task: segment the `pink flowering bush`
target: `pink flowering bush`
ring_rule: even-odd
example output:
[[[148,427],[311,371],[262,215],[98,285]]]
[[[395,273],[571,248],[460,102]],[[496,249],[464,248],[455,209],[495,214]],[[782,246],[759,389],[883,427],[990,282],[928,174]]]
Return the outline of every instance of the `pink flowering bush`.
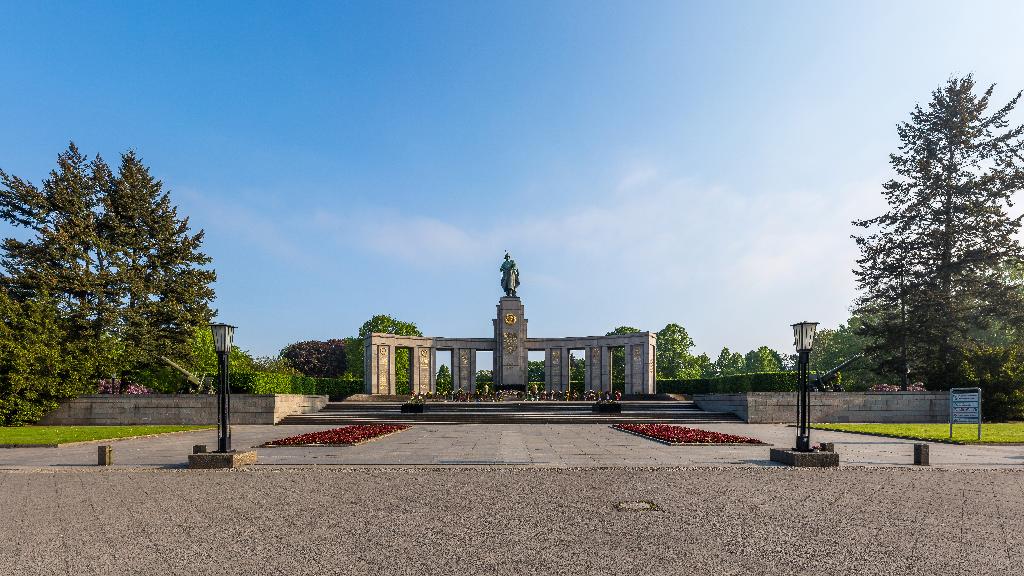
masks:
[[[613,428],[671,444],[765,444],[761,441],[754,438],[709,431],[681,426],[664,424],[616,424]]]
[[[98,384],[97,392],[100,394],[121,394],[132,395],[151,394],[151,390],[141,385],[114,378],[108,379],[101,379]]]
[[[876,392],[897,392],[901,391],[901,387],[898,385],[884,384],[876,384],[869,389],[869,391]],[[911,392],[922,392],[926,391],[924,384],[918,382],[908,385],[906,391]]]
[[[351,425],[333,429],[293,436],[268,442],[267,445],[278,446],[313,445],[353,445],[408,429],[411,426],[405,425],[372,424],[374,425]]]

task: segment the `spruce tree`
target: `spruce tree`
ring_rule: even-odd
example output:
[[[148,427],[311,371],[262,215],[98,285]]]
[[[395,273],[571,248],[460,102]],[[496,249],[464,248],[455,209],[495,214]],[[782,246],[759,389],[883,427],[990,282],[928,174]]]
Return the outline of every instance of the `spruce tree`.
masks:
[[[994,84],[978,95],[971,75],[952,79],[934,91],[927,107],[916,106],[908,121],[898,124],[899,151],[889,157],[896,176],[885,184],[882,190],[890,209],[877,217],[853,223],[866,229],[865,235],[854,236],[861,253],[855,272],[861,294],[856,307],[869,342],[867,349],[879,370],[902,377],[908,367],[931,388],[945,388],[960,382],[964,353],[978,344],[982,334],[999,324],[1018,325],[1024,311],[1020,281],[1014,281],[1007,271],[1019,269],[1024,253],[1014,236],[1019,232],[1022,218],[1009,215],[1015,193],[1024,187],[1024,126],[1011,126],[1008,118],[1021,97],[1020,91],[1003,107],[989,111]]]
[[[58,158],[58,166],[38,188],[29,182],[0,171],[0,217],[29,232],[28,239],[7,238],[3,243],[1,285],[13,298],[24,301],[45,293],[54,298],[68,340],[80,342],[97,376],[123,375],[160,362],[159,356],[184,357],[193,328],[209,321],[214,272],[205,268],[211,259],[200,250],[204,233],[190,233],[187,218],[179,219],[167,193],[133,152],[124,153],[116,176],[99,156],[90,162],[73,143]]]
[[[119,336],[127,351],[126,365],[137,366],[151,363],[160,356],[184,357],[192,328],[207,323],[213,315],[209,306],[215,294],[210,286],[216,277],[214,271],[204,268],[212,260],[200,250],[204,232],[190,233],[188,217],[180,218],[161,182],[152,177],[148,169],[133,151],[122,154],[117,176],[107,194],[102,197],[103,212],[100,224],[101,234],[112,248],[122,299],[119,303],[122,321]]]
[[[49,293],[55,301],[68,338],[80,342],[101,374],[108,375],[115,371],[118,345],[110,336],[117,321],[116,303],[119,298],[110,247],[100,233],[98,223],[101,216],[100,199],[109,191],[113,178],[107,164],[98,156],[90,163],[72,142],[68,149],[57,157],[57,166],[39,188],[24,180],[0,171],[0,217],[30,233],[27,240],[8,238],[4,240],[2,262],[5,272],[0,281],[10,297],[24,301]]]

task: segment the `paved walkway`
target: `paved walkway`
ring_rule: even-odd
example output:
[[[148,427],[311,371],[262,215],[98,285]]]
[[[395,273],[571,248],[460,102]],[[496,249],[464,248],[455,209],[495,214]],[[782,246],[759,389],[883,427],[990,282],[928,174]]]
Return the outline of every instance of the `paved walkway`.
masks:
[[[323,465],[360,466],[477,466],[606,467],[771,466],[766,446],[668,446],[598,424],[568,425],[466,425],[452,426],[424,424],[385,438],[352,447],[296,448],[258,448],[260,466]],[[184,466],[193,444],[207,444],[211,450],[216,446],[216,431],[210,430],[139,439],[82,444],[63,448],[34,448],[0,449],[0,469],[96,467],[96,446],[107,442],[114,446],[114,466],[172,468]],[[912,466],[912,441],[834,432],[812,431],[813,442],[834,442],[844,466]],[[932,467],[971,468],[1009,467],[1024,470],[1024,446],[961,446],[932,443],[930,450]],[[330,428],[326,426],[234,426],[234,448],[243,450],[285,436]],[[724,424],[701,424],[703,429],[754,437],[777,446],[790,447],[794,441],[794,428],[781,425]]]

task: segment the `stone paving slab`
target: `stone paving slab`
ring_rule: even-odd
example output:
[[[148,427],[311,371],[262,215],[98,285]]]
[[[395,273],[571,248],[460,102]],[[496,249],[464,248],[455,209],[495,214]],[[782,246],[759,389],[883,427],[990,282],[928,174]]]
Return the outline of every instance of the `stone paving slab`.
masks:
[[[295,575],[461,575],[578,574],[592,576],[631,574],[684,575],[726,574],[777,575],[1019,575],[1024,545],[1019,519],[1024,515],[1024,472],[1018,469],[974,470],[849,467],[825,470],[747,467],[662,468],[435,468],[278,467],[258,466],[240,470],[60,469],[0,472],[0,573],[20,575]],[[654,510],[620,509],[619,502],[653,502]]]
[[[427,424],[360,445],[348,447],[289,447],[257,448],[259,466],[331,465],[354,466],[482,466],[603,467],[630,466],[668,467],[687,466],[771,466],[768,446],[669,446],[610,428],[606,425],[466,425],[452,426]],[[193,444],[207,444],[212,450],[216,445],[216,431],[206,430],[165,436],[113,441],[115,467],[185,467]],[[914,441],[836,432],[812,431],[812,442],[834,442],[842,466],[912,466]],[[993,467],[1024,468],[1024,446],[966,446],[930,443],[930,458],[933,467],[986,468]],[[58,448],[25,448],[0,450],[0,469],[92,467],[96,464],[95,444]],[[702,429],[754,437],[777,447],[788,448],[794,443],[796,429],[782,425],[753,425],[741,423],[701,424]],[[249,449],[278,438],[330,428],[326,426],[273,426],[247,425],[233,427],[234,448]]]

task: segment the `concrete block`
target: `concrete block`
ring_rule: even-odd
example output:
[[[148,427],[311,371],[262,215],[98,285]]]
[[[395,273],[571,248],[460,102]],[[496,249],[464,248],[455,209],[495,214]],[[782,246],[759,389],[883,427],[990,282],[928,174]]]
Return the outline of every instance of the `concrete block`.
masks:
[[[191,454],[188,457],[190,469],[213,469],[236,468],[247,465],[255,464],[257,461],[257,455],[255,451],[235,451],[222,453],[218,452]]]
[[[837,467],[839,464],[839,455],[834,452],[800,452],[789,449],[778,449],[772,448],[770,451],[770,460],[794,467]]]
[[[929,466],[929,445],[924,443],[918,443],[914,445],[914,465]]]

